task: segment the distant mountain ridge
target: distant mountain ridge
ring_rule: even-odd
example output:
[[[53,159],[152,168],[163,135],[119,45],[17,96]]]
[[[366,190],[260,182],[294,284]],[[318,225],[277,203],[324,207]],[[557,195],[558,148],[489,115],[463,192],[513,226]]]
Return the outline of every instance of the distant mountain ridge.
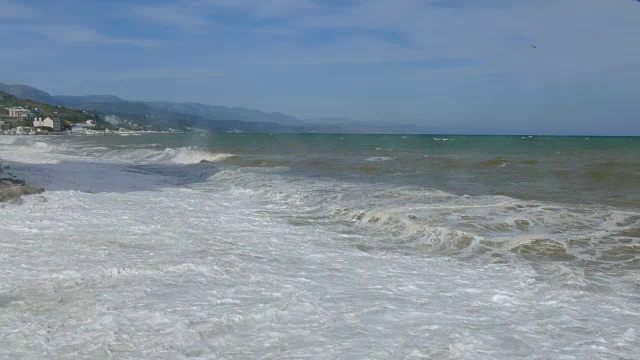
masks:
[[[181,129],[192,128],[196,128],[216,132],[247,132],[251,133],[260,132],[268,132],[291,133],[296,131],[292,128],[281,124],[265,122],[249,122],[231,119],[223,120],[213,120],[193,115],[163,110],[155,109],[145,103],[139,102],[125,102],[119,103],[96,102],[92,103],[70,106],[78,110],[95,111],[102,114],[112,114],[127,119],[140,125],[158,130],[165,130],[171,128]]]
[[[94,103],[124,103],[129,102],[113,95],[94,95],[76,96],[60,95],[51,96],[56,100],[67,105],[76,105]]]
[[[254,109],[239,107],[230,107],[215,105],[210,105],[192,102],[183,103],[164,101],[131,101],[123,99],[113,95],[91,95],[79,96],[55,95],[51,97],[58,102],[70,106],[81,106],[86,107],[95,104],[123,104],[128,103],[143,104],[152,109],[184,114],[214,120],[228,120],[230,119],[249,122],[263,122],[276,123],[284,125],[297,126],[304,124],[301,120],[289,115],[284,114],[277,112],[269,113]]]
[[[46,92],[27,85],[12,85],[0,83],[0,91],[4,91],[17,97],[50,104],[81,108],[85,110],[92,107],[103,107],[96,104],[143,104],[152,109],[184,114],[212,120],[236,120],[250,122],[259,122],[276,123],[284,125],[301,125],[302,121],[295,117],[277,112],[269,113],[254,109],[239,107],[229,107],[203,104],[191,102],[187,103],[181,103],[165,101],[135,101],[125,100],[113,95],[86,95],[82,96],[60,95],[52,95]]]
[[[304,121],[292,116],[277,112],[266,112],[259,110],[240,107],[231,107],[203,104],[191,102],[183,103],[164,101],[129,101],[113,95],[86,95],[82,96],[54,95],[27,85],[11,85],[0,83],[0,89],[17,97],[54,105],[59,105],[78,110],[94,111],[104,115],[113,114],[149,129],[164,130],[171,128],[184,129],[194,128],[217,132],[286,133],[350,133],[379,134],[420,133],[420,127],[404,126],[397,126],[393,124],[374,125],[343,118],[325,118],[311,119]]]
[[[17,97],[23,99],[28,99],[34,101],[45,103],[53,105],[63,105],[63,103],[52,96],[48,93],[30,86],[26,85],[13,85],[5,84],[0,82],[0,90]]]
[[[250,122],[269,122],[292,126],[301,125],[302,121],[292,116],[276,112],[269,113],[258,110],[239,107],[232,107],[209,105],[197,103],[180,103],[164,101],[144,102],[143,103],[155,109],[175,112],[197,116],[214,120],[218,120],[231,119]]]
[[[185,103],[181,103],[165,101],[133,101],[125,100],[113,95],[94,95],[78,96],[56,95],[51,97],[56,101],[67,106],[79,106],[86,107],[95,104],[103,104],[107,103],[112,104],[143,104],[154,110],[159,110],[190,115],[212,120],[235,120],[251,122],[260,122],[275,123],[294,126],[302,124],[302,121],[292,116],[276,112],[269,113],[254,109],[239,107],[231,107],[211,105],[191,102]]]

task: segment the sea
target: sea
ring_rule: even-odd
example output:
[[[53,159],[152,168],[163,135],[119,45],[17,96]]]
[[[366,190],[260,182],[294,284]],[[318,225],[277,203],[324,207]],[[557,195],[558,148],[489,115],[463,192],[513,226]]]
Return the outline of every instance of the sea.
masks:
[[[4,171],[46,191],[0,204],[0,358],[175,359],[634,359],[640,354],[640,137],[256,134],[202,134],[194,133],[115,136],[0,136],[0,161]]]

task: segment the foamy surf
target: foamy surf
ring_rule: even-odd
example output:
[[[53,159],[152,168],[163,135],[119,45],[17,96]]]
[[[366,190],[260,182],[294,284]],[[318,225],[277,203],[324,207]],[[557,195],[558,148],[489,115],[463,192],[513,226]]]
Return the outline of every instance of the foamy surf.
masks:
[[[392,157],[384,157],[378,156],[376,157],[370,157],[365,159],[365,161],[372,162],[378,162],[394,160],[396,159]]]
[[[211,152],[209,151],[191,148],[180,148],[178,149],[166,149],[165,152],[171,155],[170,160],[177,164],[185,165],[196,164],[204,162],[217,162],[226,160],[235,156],[234,154],[218,153]]]
[[[113,161],[119,161],[124,163],[143,164],[155,164],[170,163],[182,165],[189,165],[198,164],[204,162],[220,162],[235,156],[234,154],[218,153],[210,151],[191,147],[175,148],[166,148],[162,150],[152,147],[153,148],[130,149],[121,149],[114,151],[110,151],[98,156],[106,160]]]
[[[326,136],[315,142],[311,135],[292,147],[278,145],[271,136],[144,136],[133,137],[28,138],[0,145],[0,159],[12,158],[11,171],[48,191],[0,207],[0,310],[0,356],[15,358],[79,357],[84,358],[256,358],[513,358],[522,357],[631,358],[639,352],[637,303],[640,214],[637,208],[595,201],[580,203],[575,194],[557,196],[558,186],[532,190],[552,192],[553,201],[535,193],[529,198],[503,194],[502,175],[519,184],[548,171],[554,174],[557,148],[572,154],[572,164],[579,173],[581,161],[605,171],[592,152],[583,158],[555,143],[548,155],[520,149],[527,157],[516,158],[493,149],[478,157],[487,144],[459,152],[445,149],[450,146],[463,147],[473,140],[458,138],[448,145],[426,138]],[[398,161],[380,161],[377,172],[357,172],[363,161],[381,154],[375,147],[390,148]],[[615,169],[631,181],[635,162],[623,152]],[[29,163],[44,157],[60,160],[54,164]],[[600,184],[609,178],[591,174],[588,180]],[[193,166],[204,160],[216,162],[213,166]]]

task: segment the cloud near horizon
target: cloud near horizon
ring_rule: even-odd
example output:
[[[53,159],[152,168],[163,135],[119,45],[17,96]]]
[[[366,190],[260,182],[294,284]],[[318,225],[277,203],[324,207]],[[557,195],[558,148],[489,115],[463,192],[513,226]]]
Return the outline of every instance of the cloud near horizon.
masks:
[[[40,54],[45,47],[51,51],[41,62],[35,57],[21,64],[14,55],[0,61],[0,66],[13,66],[18,70],[0,81],[29,84],[57,94],[109,93],[132,99],[190,101],[280,111],[302,117],[330,117],[345,116],[368,121],[406,121],[455,128],[484,125],[494,128],[528,128],[537,126],[551,132],[586,127],[594,131],[633,131],[640,134],[640,114],[628,94],[640,91],[640,26],[640,3],[628,0],[543,0],[534,2],[521,0],[402,0],[391,2],[384,0],[216,0],[132,1],[119,3],[59,1],[56,6],[35,1],[0,1],[2,40],[20,48],[21,54]],[[46,25],[39,19],[48,13]]]

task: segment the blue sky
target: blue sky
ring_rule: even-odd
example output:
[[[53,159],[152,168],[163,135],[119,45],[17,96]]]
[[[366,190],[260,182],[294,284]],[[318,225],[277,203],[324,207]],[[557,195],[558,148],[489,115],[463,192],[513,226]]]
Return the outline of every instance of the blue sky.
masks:
[[[547,133],[640,134],[640,3],[633,0],[217,0],[130,1],[48,0],[0,0],[0,82],[29,84],[54,94],[113,94],[127,99],[186,101],[278,111],[303,118],[343,117],[372,122],[408,122],[457,131],[471,128]]]

